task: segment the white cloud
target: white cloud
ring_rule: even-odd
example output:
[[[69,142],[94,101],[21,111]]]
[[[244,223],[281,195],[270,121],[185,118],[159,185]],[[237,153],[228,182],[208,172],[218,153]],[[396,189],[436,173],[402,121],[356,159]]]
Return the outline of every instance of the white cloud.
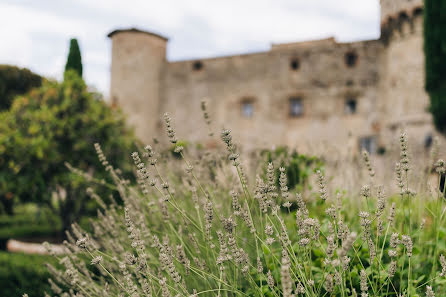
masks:
[[[0,5],[0,38],[0,63],[17,64],[42,74],[61,78],[68,48],[69,38],[78,37],[81,46],[86,80],[103,92],[108,93],[110,58],[110,45],[105,34],[116,28],[135,26],[144,29],[151,30],[170,37],[168,57],[173,60],[265,50],[271,43],[288,42],[334,36],[343,41],[373,38],[377,38],[379,34],[379,0],[373,0],[237,0],[166,0],[162,1],[136,0],[68,0],[55,2],[50,0],[4,0]]]

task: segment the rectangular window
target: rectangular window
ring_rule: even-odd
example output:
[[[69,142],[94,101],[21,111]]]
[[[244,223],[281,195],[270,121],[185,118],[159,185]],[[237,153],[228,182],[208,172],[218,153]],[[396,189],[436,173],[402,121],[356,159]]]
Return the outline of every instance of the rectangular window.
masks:
[[[369,136],[367,137],[363,137],[359,139],[359,147],[361,152],[364,150],[371,154],[376,153],[376,148],[377,150],[376,144],[376,140],[374,136]]]
[[[254,110],[254,106],[253,101],[249,100],[244,100],[246,101],[243,101],[241,106],[242,110],[242,115],[247,118],[249,118],[253,116]]]
[[[303,106],[302,99],[299,97],[292,97],[289,102],[290,102],[289,108],[290,116],[293,117],[299,117],[303,115]]]

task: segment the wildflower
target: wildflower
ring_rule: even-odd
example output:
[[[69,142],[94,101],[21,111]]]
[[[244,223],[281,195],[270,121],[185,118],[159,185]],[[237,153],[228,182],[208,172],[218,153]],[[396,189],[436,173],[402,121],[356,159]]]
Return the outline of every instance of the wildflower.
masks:
[[[226,129],[221,132],[221,138],[223,141],[228,147],[228,149],[231,145],[232,147],[232,140],[231,131]]]
[[[64,291],[50,278],[49,277],[48,281],[50,285],[52,291],[57,294],[60,294]]]
[[[292,281],[290,273],[290,260],[288,254],[286,250],[282,250],[282,256],[281,275],[281,279],[283,296],[286,297],[291,297],[292,295]]]
[[[265,234],[270,235],[270,236],[273,235],[273,227],[270,225],[266,225],[265,228]]]
[[[371,190],[369,185],[364,185],[363,187],[362,185],[361,191],[361,195],[366,198],[372,197],[371,196]]]
[[[325,287],[326,291],[331,293],[332,292],[334,288],[333,281],[333,276],[331,274],[327,274],[325,281]]]
[[[328,258],[331,258],[333,256],[336,246],[335,247],[334,237],[333,235],[329,235],[327,238],[327,246],[326,253]]]
[[[444,160],[443,159],[439,159],[435,164],[436,170],[436,172],[440,174],[441,175],[442,175],[446,173],[446,164]]]
[[[177,139],[175,135],[175,132],[171,125],[171,119],[168,114],[169,113],[165,113],[164,116],[164,120],[166,125],[166,129],[168,137],[169,138],[171,143],[176,144],[178,140]]]
[[[397,268],[397,263],[396,261],[392,259],[390,265],[389,264],[389,269],[388,274],[389,272],[389,278],[391,278],[395,275]]]
[[[328,197],[325,183],[325,179],[323,175],[320,170],[317,170],[318,179],[319,183],[319,185],[320,191],[319,189],[320,196],[323,201],[326,201]]]
[[[290,208],[292,205],[293,204],[289,201],[288,201],[284,203],[283,202],[282,206],[288,208]]]
[[[342,266],[343,271],[347,271],[349,266],[349,264],[351,260],[351,258],[347,256],[343,256],[345,257],[342,257],[342,262],[341,260]]]
[[[303,238],[299,241],[299,245],[303,247],[308,245],[310,243],[310,239],[308,238]]]
[[[184,149],[184,147],[183,146],[177,145],[176,147],[175,145],[174,152],[177,153],[181,153]]]
[[[446,259],[444,255],[442,253],[440,256],[440,265],[441,263],[442,270],[440,274],[441,277],[444,277],[446,274]]]
[[[341,258],[345,257],[350,249],[352,248],[353,244],[356,239],[357,234],[354,231],[347,236],[346,240],[342,242],[342,247],[340,251],[338,252],[338,256]]]
[[[210,117],[208,111],[207,105],[207,101],[203,100],[201,102],[201,111],[202,109],[204,119],[207,125],[210,126],[211,122]],[[209,134],[209,136],[213,136],[213,132],[210,131]]]
[[[397,182],[397,186],[399,187],[401,192],[403,191],[404,185],[402,174],[402,172],[401,163],[396,163],[395,168]]]
[[[137,259],[134,255],[130,253],[126,253],[125,256],[125,262],[129,265],[135,265],[137,263]]]
[[[404,235],[401,237],[401,241],[404,246],[405,246],[408,258],[412,256],[413,245],[412,240],[409,235]]]
[[[419,230],[423,230],[425,227],[426,219],[424,218],[422,218],[419,228],[421,229]]]
[[[169,252],[164,248],[160,250],[159,259],[159,260],[161,264],[167,271],[170,276],[175,283],[180,283],[181,279],[181,277],[177,271],[173,262],[173,260]]]
[[[331,219],[336,220],[337,214],[336,209],[332,204],[331,207],[327,208],[325,212]]]
[[[285,170],[285,168],[281,167],[279,169],[280,173],[279,180],[280,188],[282,197],[285,199],[287,199],[289,195],[288,191],[287,182],[287,178]]]
[[[88,237],[85,237],[81,238],[76,241],[76,245],[80,248],[86,249],[87,247]]]
[[[99,256],[94,257],[91,261],[91,265],[96,265],[101,264],[99,263],[103,260],[102,256],[99,255]]]
[[[252,218],[248,210],[248,205],[246,201],[245,202],[245,207],[242,211],[241,216],[242,214],[242,218],[245,222],[248,227],[249,227],[250,233],[254,234],[256,231],[255,227],[254,226],[254,222],[253,224]]]
[[[371,234],[370,225],[371,227],[371,221],[369,218],[369,213],[367,212],[361,211],[359,215],[360,217],[360,225],[361,225],[363,229],[362,238],[363,240],[367,240],[370,238]]]
[[[270,270],[268,270],[267,275],[267,283],[269,287],[273,290],[275,285],[274,283],[274,279]]]
[[[409,161],[407,148],[408,148],[407,134],[404,131],[400,136],[400,150],[401,148],[400,157],[401,169],[407,172],[409,169]]]
[[[390,241],[390,244],[391,248],[395,249],[400,242],[399,239],[399,234],[397,233],[392,233]]]
[[[165,277],[163,277],[163,278],[159,280],[159,283],[161,287],[161,292],[162,290],[161,295],[163,297],[171,297],[171,295],[168,288],[167,283],[167,281]]]
[[[205,219],[206,223],[205,227],[207,236],[210,237],[210,230],[212,225],[213,215],[213,206],[211,201],[209,200],[208,200],[205,206]]]
[[[186,274],[189,274],[190,268],[190,261],[187,257],[183,247],[182,245],[177,245],[176,249],[177,253],[177,258],[180,263],[184,265],[186,272]]]
[[[237,225],[237,223],[232,219],[234,218],[230,217],[228,218],[223,218],[222,223],[224,230],[229,233],[232,233],[234,229]]]
[[[366,165],[366,167],[369,173],[369,175],[372,179],[375,175],[375,172],[372,167],[370,160],[370,158],[369,153],[365,150],[363,150],[363,159]]]
[[[257,272],[259,273],[263,273],[263,267],[260,257],[257,257]]]
[[[365,270],[363,268],[360,273],[360,282],[361,296],[363,297],[367,297],[368,295],[367,275]]]
[[[274,243],[275,241],[275,239],[271,237],[267,237],[269,238],[266,238],[265,243],[268,245],[270,245]]]
[[[426,286],[426,297],[435,297],[434,291],[433,290],[431,286]]]
[[[270,192],[274,192],[276,188],[275,181],[276,183],[275,176],[275,175],[273,163],[269,162],[267,168],[267,178],[268,184],[267,182],[268,187],[267,191]]]
[[[396,209],[396,204],[393,202],[390,209],[389,213],[388,222],[389,220],[389,225],[392,225],[395,219]]]
[[[296,287],[295,294],[296,292],[296,295],[300,294],[304,294],[306,292],[305,289],[301,283],[299,282]]]

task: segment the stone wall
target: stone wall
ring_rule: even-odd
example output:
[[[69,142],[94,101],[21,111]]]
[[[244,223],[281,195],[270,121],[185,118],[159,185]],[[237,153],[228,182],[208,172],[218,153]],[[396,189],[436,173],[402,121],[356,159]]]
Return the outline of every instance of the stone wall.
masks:
[[[389,139],[395,139],[402,129],[408,130],[412,137],[412,141],[418,148],[423,149],[425,142],[429,136],[432,136],[435,130],[432,124],[432,120],[431,115],[427,111],[429,104],[429,98],[424,89],[425,74],[424,63],[423,40],[423,20],[421,14],[407,19],[389,32],[387,45],[383,51],[381,63],[381,72],[382,77],[379,90],[380,96],[380,112],[383,131],[381,139],[384,145],[389,146]]]
[[[169,112],[177,124],[178,136],[196,142],[213,144],[214,140],[208,140],[206,130],[200,108],[201,99],[207,99],[213,119],[213,127],[218,133],[223,127],[232,129],[235,137],[247,150],[258,146],[266,148],[276,145],[290,145],[302,151],[307,151],[317,146],[324,140],[334,145],[343,145],[348,141],[349,135],[355,137],[374,135],[373,124],[378,78],[378,66],[375,62],[382,46],[379,41],[372,41],[342,44],[331,39],[321,42],[274,45],[271,51],[261,53],[201,60],[202,69],[194,70],[194,64],[198,61],[185,61],[168,63],[163,79],[162,90],[161,110]],[[303,106],[303,115],[299,117],[290,117],[290,101],[291,97],[301,97]],[[357,112],[353,114],[346,114],[344,109],[347,98],[357,99]],[[245,101],[252,102],[253,112],[251,117],[244,116],[242,110]],[[356,55],[356,64],[350,67],[346,63],[346,54]],[[292,69],[292,61],[298,61],[298,69]]]
[[[235,140],[247,151],[256,148],[269,148],[280,145],[287,145],[296,148],[301,152],[326,153],[329,149],[347,155],[358,151],[362,142],[373,142],[373,149],[382,148],[392,149],[402,128],[408,130],[418,150],[426,152],[424,145],[429,136],[434,134],[431,116],[427,111],[429,100],[424,90],[424,70],[422,0],[382,0],[382,37],[378,40],[349,43],[338,43],[332,38],[314,41],[282,44],[273,44],[269,51],[251,54],[195,60],[172,62],[166,61],[166,39],[158,35],[133,29],[116,31],[110,34],[113,42],[112,63],[111,100],[122,107],[129,117],[129,122],[136,127],[137,134],[145,143],[151,143],[154,137],[166,142],[162,113],[167,112],[171,114],[178,138],[208,146],[222,145],[218,135],[222,128],[232,129]],[[204,98],[208,103],[215,137],[209,137],[199,104]],[[291,98],[299,99],[302,105],[302,116],[290,116]],[[347,100],[355,101],[355,113],[348,112]]]

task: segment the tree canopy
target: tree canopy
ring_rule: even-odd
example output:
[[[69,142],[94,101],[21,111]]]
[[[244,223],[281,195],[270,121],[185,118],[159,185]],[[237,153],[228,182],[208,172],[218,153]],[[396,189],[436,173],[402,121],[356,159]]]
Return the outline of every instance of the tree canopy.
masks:
[[[0,65],[0,111],[9,109],[13,100],[15,96],[25,94],[30,90],[35,87],[39,87],[42,82],[42,77],[36,74],[25,68],[20,68],[15,66],[9,65]]]
[[[431,103],[430,108],[437,130],[446,135],[446,34],[446,1],[442,0],[425,0],[424,9],[424,39],[426,78],[426,90],[429,94]]]
[[[15,100],[10,110],[0,114],[0,196],[3,201],[14,197],[24,201],[32,201],[51,204],[52,194],[62,188],[66,190],[66,201],[75,213],[74,209],[83,207],[81,203],[85,190],[79,191],[81,182],[64,166],[65,161],[84,171],[91,172],[96,168],[101,168],[101,164],[97,157],[94,147],[94,143],[99,142],[112,165],[122,169],[124,173],[131,173],[129,154],[134,148],[135,140],[132,133],[126,128],[123,115],[118,111],[111,109],[104,101],[95,99],[92,94],[88,92],[84,82],[74,71],[68,70],[63,82],[47,81],[39,88],[33,90],[28,94]],[[100,178],[108,176],[105,172],[96,172],[95,176]]]

